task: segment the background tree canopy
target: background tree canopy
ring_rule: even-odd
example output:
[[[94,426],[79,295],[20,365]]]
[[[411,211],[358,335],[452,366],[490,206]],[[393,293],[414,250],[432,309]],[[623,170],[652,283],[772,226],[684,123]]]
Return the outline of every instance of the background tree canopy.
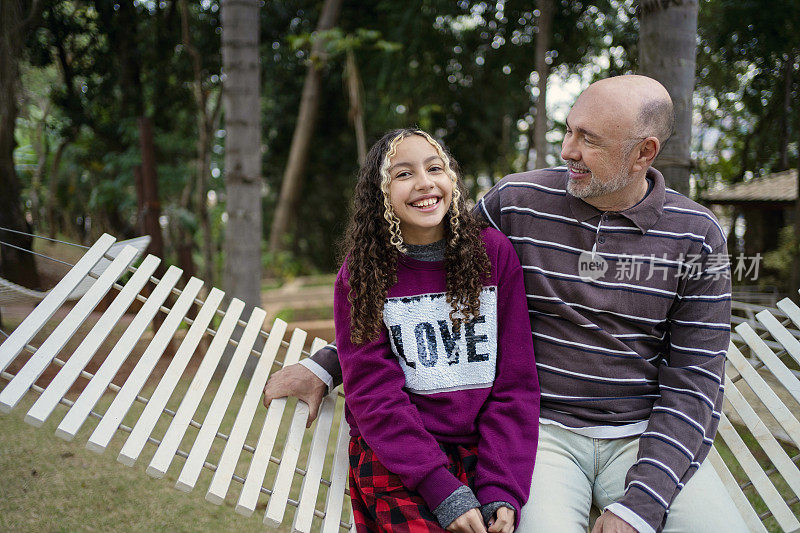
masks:
[[[336,268],[338,239],[343,229],[359,158],[356,130],[361,119],[367,144],[389,129],[414,124],[439,136],[461,164],[473,196],[504,174],[534,166],[532,132],[538,95],[535,56],[540,13],[535,2],[425,0],[364,2],[343,0],[334,29],[315,33],[323,4],[322,0],[265,1],[260,12],[261,98],[261,128],[263,235],[268,237],[287,162],[309,60],[316,61],[321,73],[318,116],[305,166],[303,189],[286,251],[262,254],[265,268],[275,275]],[[222,81],[220,1],[191,2],[145,0],[123,1],[43,0],[20,53],[20,100],[14,159],[27,215],[36,230],[86,242],[105,230],[122,237],[136,233],[142,208],[135,177],[142,162],[141,116],[152,122],[160,218],[165,240],[164,256],[175,262],[201,264],[211,278],[219,276],[224,223],[225,187],[222,162],[225,151],[224,110],[218,111]],[[767,10],[755,0],[703,0],[700,5],[693,167],[697,190],[791,166],[798,151],[800,68],[800,42],[793,28],[800,26],[800,5],[790,0],[781,0],[779,8]],[[550,91],[585,85],[595,78],[636,71],[638,25],[633,0],[606,0],[590,3],[556,0],[549,49],[545,51],[550,70]],[[553,116],[549,117],[550,164],[555,164],[563,125]],[[309,58],[317,40],[324,45],[325,56]],[[356,74],[359,90],[354,102],[351,82]],[[209,139],[197,142],[206,127]]]

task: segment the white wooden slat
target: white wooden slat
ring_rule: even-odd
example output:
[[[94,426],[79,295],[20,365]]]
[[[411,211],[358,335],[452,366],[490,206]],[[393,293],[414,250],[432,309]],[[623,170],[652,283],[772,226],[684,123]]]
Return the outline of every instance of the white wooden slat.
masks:
[[[50,364],[110,289],[114,282],[124,273],[126,269],[134,260],[138,253],[134,247],[125,247],[88,291],[60,322],[53,332],[45,339],[36,352],[19,371],[0,393],[0,412],[9,413]]]
[[[280,319],[276,319],[272,326],[264,349],[254,372],[237,416],[207,492],[206,499],[221,504],[227,493],[239,458],[261,397],[266,382],[287,328],[287,323]]]
[[[728,351],[727,358],[734,366],[757,396],[797,446],[800,446],[800,423],[786,406],[735,346],[731,344]]]
[[[800,382],[777,356],[770,350],[749,326],[743,326],[737,329],[740,334],[757,358],[761,360],[769,370],[793,398],[800,403]]]
[[[172,461],[186,431],[219,362],[243,310],[244,304],[241,300],[234,298],[229,305],[221,324],[186,393],[173,419],[153,457],[146,471],[150,476],[158,478],[163,477]],[[125,464],[132,464],[137,457],[123,456],[117,458]]]
[[[107,388],[109,384],[131,352],[181,276],[182,271],[174,266],[169,268],[120,339],[114,347],[67,414],[56,429],[56,435],[66,440],[71,440],[83,424],[90,412]]]
[[[761,322],[770,333],[785,349],[788,354],[800,365],[800,343],[768,310],[764,310],[756,314],[756,318]]]
[[[306,403],[298,400],[285,442],[280,463],[264,518],[263,523],[273,527],[278,527],[283,521],[289,495],[303,440],[304,433],[309,412],[309,408]]]
[[[136,296],[148,281],[161,261],[156,257],[150,254],[143,261],[108,308],[98,320],[57,374],[29,410],[25,417],[25,422],[37,427],[41,426],[49,416],[106,339]]]
[[[31,312],[0,346],[0,372],[4,371],[30,341],[41,329],[66,300],[73,290],[91,270],[111,246],[115,242],[115,238],[107,234],[103,234],[62,279]]]
[[[281,398],[272,401],[267,411],[244,484],[235,508],[237,513],[247,516],[251,516],[255,509],[277,435],[286,404],[286,398]],[[296,363],[299,359],[307,334],[306,332],[300,329],[295,329],[284,357],[284,366]],[[213,503],[222,503],[220,501],[206,497]]]
[[[769,347],[767,343],[757,335],[755,331],[748,326],[741,328],[741,336],[751,350],[764,364],[767,368],[792,396],[797,401],[800,403],[800,381]]]
[[[262,308],[254,308],[220,384],[180,474],[176,486],[179,490],[187,492],[192,490],[199,476],[206,458],[241,377],[243,370],[266,319],[266,313]],[[251,392],[250,400],[252,403],[252,393],[249,387],[247,392]]]
[[[292,527],[292,531],[303,533],[310,533],[325,460],[335,412],[336,396],[328,395],[323,399],[316,422],[306,465],[306,473],[303,478],[298,505]],[[310,352],[314,353],[328,344],[323,340],[315,337]]]
[[[341,520],[345,488],[348,478],[350,429],[343,412],[340,421],[331,474],[331,485],[328,489],[325,508],[325,516],[322,528],[322,533],[338,533]],[[333,392],[334,398],[337,392]]]
[[[748,448],[725,415],[721,415],[718,432],[729,448],[780,526],[785,531],[794,531],[800,528],[800,522],[788,506]]]
[[[793,302],[789,298],[785,298],[777,303],[777,307],[791,319],[795,326],[800,327],[800,308]]]
[[[727,379],[725,391],[725,396],[770,459],[781,475],[796,495],[800,498],[800,471],[772,434],[747,401],[734,383]]]
[[[204,283],[193,276],[188,282],[160,327],[152,339],[95,429],[86,444],[87,449],[99,453],[104,451],[150,375],[163,354],[165,350],[193,303]]]
[[[164,374],[158,384],[127,439],[118,457],[118,461],[131,467],[138,457],[147,441],[184,371],[201,340],[224,296],[223,292],[213,287],[206,300]]]
[[[765,526],[741,489],[722,458],[713,446],[706,458],[713,466],[731,497],[735,506],[744,520],[749,530],[754,533],[767,533]]]
[[[350,531],[352,533],[356,533],[356,528],[352,506],[351,505],[350,512],[350,526],[351,524]]]

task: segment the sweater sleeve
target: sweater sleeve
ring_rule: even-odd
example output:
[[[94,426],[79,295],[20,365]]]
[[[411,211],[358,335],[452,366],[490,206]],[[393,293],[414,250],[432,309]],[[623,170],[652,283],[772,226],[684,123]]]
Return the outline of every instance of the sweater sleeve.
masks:
[[[540,391],[535,363],[531,330],[520,262],[510,242],[504,237],[497,266],[498,292],[498,358],[496,375],[492,390],[478,418],[479,439],[478,462],[476,474],[476,494],[482,506],[499,501],[513,504],[518,525],[521,507],[528,500],[538,440],[538,428]]]
[[[314,372],[317,376],[329,386],[329,392],[342,383],[342,369],[338,357],[338,352],[335,342],[322,348],[313,354],[309,359],[321,368],[325,374]],[[331,381],[329,384],[327,380],[328,376]]]
[[[658,377],[661,397],[655,402],[646,430],[640,437],[637,461],[627,473],[625,496],[607,508],[629,521],[641,531],[660,531],[664,523],[666,512],[676,495],[696,471],[709,452],[718,426],[723,395],[723,378],[725,357],[730,337],[730,302],[731,280],[726,248],[724,242],[709,254],[703,253],[695,264],[697,268],[685,272],[683,286],[668,318],[670,344],[667,359],[659,366]]]
[[[350,339],[350,304],[348,299],[349,289],[345,274],[346,262],[340,271],[335,287],[334,310],[336,337],[343,378],[347,406],[355,420],[358,431],[385,467],[399,476],[406,488],[418,491],[430,509],[434,510],[450,495],[464,485],[447,469],[448,459],[434,438],[425,428],[418,410],[404,390],[405,376],[391,349],[386,329],[382,328],[379,338],[362,345],[354,345]]]
[[[490,226],[502,232],[501,215],[501,205],[500,200],[501,184],[499,183],[493,187],[478,201],[473,209],[473,214],[485,220]]]

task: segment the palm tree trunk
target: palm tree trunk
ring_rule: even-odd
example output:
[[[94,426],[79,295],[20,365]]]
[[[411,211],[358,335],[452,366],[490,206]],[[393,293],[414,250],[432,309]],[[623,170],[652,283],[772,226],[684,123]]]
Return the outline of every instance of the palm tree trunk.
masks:
[[[666,143],[654,164],[664,175],[667,186],[687,195],[689,191],[690,153],[692,110],[692,100],[695,78],[698,0],[672,0],[666,3],[659,0],[641,0],[639,7],[640,26],[639,43],[639,70],[641,74],[654,78],[664,85],[672,98],[675,108],[675,131],[672,138]]]
[[[324,64],[326,56],[323,39],[316,39],[312,47],[311,56],[301,98],[301,102],[286,168],[284,174],[270,234],[269,249],[274,252],[283,249],[285,246],[284,237],[291,229],[296,211],[296,206],[301,191],[310,144],[318,113],[321,87],[321,74],[320,67]],[[332,28],[338,18],[342,0],[325,0],[317,29],[318,33]]]
[[[224,286],[229,296],[242,299],[250,310],[259,303],[261,271],[261,145],[259,92],[260,84],[259,59],[259,20],[260,2],[256,0],[224,0],[222,6],[222,61],[225,78],[223,91],[226,135],[225,160],[226,203],[227,218],[225,248]]]

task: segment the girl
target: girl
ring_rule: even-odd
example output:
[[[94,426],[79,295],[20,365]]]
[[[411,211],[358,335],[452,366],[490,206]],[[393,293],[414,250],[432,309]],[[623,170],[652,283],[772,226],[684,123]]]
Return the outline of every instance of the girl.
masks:
[[[344,250],[346,258],[338,274],[335,289],[335,330],[346,395],[346,416],[351,428],[350,457],[350,492],[358,532],[486,531],[511,533],[528,496],[538,435],[539,391],[521,269],[516,253],[507,238],[494,229],[483,228],[467,209],[464,190],[454,162],[440,145],[425,132],[405,129],[389,132],[371,148],[359,175]]]

